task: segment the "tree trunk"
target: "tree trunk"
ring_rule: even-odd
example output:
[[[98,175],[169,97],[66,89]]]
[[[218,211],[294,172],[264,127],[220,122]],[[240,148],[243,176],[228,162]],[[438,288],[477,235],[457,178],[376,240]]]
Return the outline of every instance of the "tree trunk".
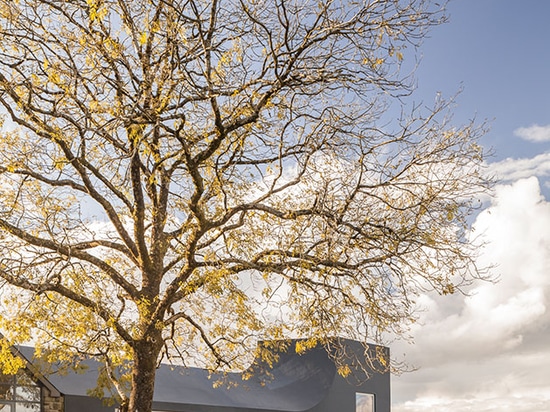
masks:
[[[134,346],[134,362],[132,372],[132,386],[127,409],[128,412],[151,412],[152,408],[155,380],[156,370],[159,350],[156,347],[154,340],[146,339]]]

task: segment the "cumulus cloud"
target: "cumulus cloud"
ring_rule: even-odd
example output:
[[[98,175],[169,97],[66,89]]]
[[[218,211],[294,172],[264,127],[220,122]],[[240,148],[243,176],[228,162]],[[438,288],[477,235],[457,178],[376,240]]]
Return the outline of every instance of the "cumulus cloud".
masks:
[[[535,142],[545,142],[550,141],[550,125],[542,126],[535,124],[528,127],[522,127],[514,130],[514,134],[519,137],[525,140]]]
[[[550,348],[547,343],[550,339],[550,278],[548,271],[550,264],[550,203],[542,197],[538,179],[533,177],[497,187],[490,206],[477,217],[474,228],[477,238],[484,243],[478,262],[481,266],[496,265],[493,272],[499,276],[498,283],[478,283],[467,296],[456,295],[449,299],[430,295],[423,296],[420,302],[426,309],[413,333],[417,344],[404,347],[393,347],[393,354],[407,353],[405,360],[421,369],[394,379],[393,386],[394,412],[447,411],[497,411],[536,412],[550,410],[550,380],[547,372],[550,368]]]

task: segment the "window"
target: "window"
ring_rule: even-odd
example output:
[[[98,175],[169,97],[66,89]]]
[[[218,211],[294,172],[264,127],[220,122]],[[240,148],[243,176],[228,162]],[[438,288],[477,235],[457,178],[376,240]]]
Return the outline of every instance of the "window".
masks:
[[[356,412],[375,412],[375,401],[374,396],[373,394],[357,393],[356,394]]]
[[[21,370],[15,375],[5,375],[0,372],[0,412],[41,412],[41,405],[42,391],[40,386],[36,384],[25,370]]]

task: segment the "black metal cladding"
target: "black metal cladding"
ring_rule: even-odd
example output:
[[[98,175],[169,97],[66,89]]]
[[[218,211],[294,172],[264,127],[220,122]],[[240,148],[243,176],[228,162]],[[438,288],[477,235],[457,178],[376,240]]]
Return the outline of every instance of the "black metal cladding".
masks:
[[[390,412],[390,373],[378,361],[373,362],[373,369],[369,371],[357,366],[365,354],[365,346],[352,340],[337,339],[339,344],[328,350],[320,346],[311,349],[302,354],[297,354],[295,349],[296,341],[291,341],[287,350],[279,353],[278,361],[270,367],[257,359],[247,371],[248,379],[244,380],[241,373],[232,373],[225,375],[213,375],[206,370],[169,365],[161,365],[157,372],[153,407],[155,411],[184,412],[299,412],[356,412],[356,393],[374,394],[375,412]],[[64,376],[54,375],[47,377],[48,381],[65,396],[65,412],[113,412],[117,406],[106,406],[100,399],[87,397],[87,390],[95,386],[99,363],[88,361],[87,373],[70,373]],[[338,374],[333,358],[345,356],[350,363],[350,374],[345,378]],[[389,353],[387,348],[371,345],[367,349],[373,359],[381,351],[388,359]],[[213,383],[220,379],[225,384],[215,387]]]

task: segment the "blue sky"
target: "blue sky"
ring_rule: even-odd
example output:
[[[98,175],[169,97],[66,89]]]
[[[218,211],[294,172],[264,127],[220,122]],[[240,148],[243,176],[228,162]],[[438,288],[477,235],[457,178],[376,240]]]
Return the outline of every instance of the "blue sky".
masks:
[[[434,29],[422,47],[423,60],[417,73],[418,83],[418,94],[428,99],[437,92],[449,97],[462,88],[462,92],[458,97],[455,111],[457,120],[463,121],[475,115],[479,120],[488,119],[492,128],[482,143],[495,149],[495,160],[507,157],[522,157],[550,149],[550,142],[539,144],[528,143],[521,140],[512,133],[515,129],[535,124],[550,124],[550,48],[548,44],[550,40],[550,2],[543,0],[455,0],[450,2],[448,9],[449,22]]]
[[[481,142],[494,153],[488,160],[488,172],[498,177],[494,190],[474,222],[474,235],[485,243],[478,260],[479,265],[494,265],[493,273],[501,279],[496,284],[480,283],[473,286],[468,297],[458,295],[449,298],[427,295],[421,297],[422,309],[419,325],[412,330],[415,344],[399,343],[392,346],[393,355],[416,366],[420,370],[392,379],[393,412],[444,412],[487,411],[542,412],[550,409],[550,234],[550,0],[453,0],[448,7],[449,23],[433,29],[421,49],[423,58],[417,73],[418,88],[414,100],[432,102],[437,91],[449,98],[461,89],[454,108],[455,123],[463,123],[475,116],[479,121],[489,120],[490,130]]]

